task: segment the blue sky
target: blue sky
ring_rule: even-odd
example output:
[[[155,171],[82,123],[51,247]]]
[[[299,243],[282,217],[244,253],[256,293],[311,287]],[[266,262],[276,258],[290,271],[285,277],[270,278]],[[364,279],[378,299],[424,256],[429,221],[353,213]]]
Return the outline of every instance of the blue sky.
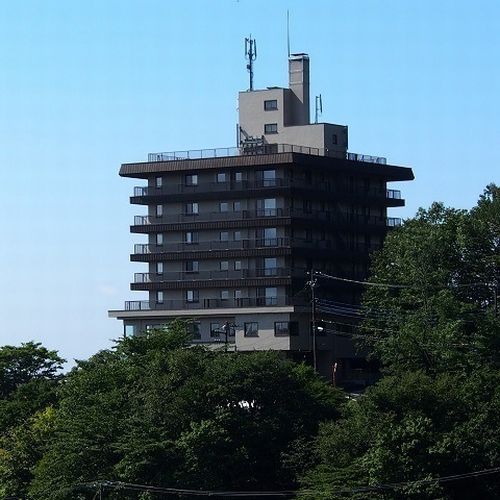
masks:
[[[496,0],[307,0],[205,0],[81,0],[25,0],[21,2],[3,2],[0,20],[0,145],[2,237],[0,265],[2,279],[0,344],[15,344],[35,338],[70,359],[87,357],[121,334],[121,323],[107,318],[107,309],[121,308],[123,301],[143,297],[128,290],[132,274],[145,268],[128,260],[134,242],[142,242],[140,236],[127,233],[134,214],[144,213],[143,207],[129,207],[128,198],[138,181],[118,178],[120,163],[145,160],[148,152],[234,146],[238,91],[248,88],[242,40],[251,33],[257,40],[258,56],[255,66],[255,88],[287,84],[286,37],[286,10],[290,10],[292,52],[308,52],[311,58],[311,94],[323,94],[323,121],[349,125],[350,151],[387,157],[391,163],[414,167],[416,181],[392,186],[402,189],[408,205],[391,213],[395,216],[411,217],[418,208],[438,200],[455,207],[471,208],[487,182],[500,181],[500,29],[500,3]]]

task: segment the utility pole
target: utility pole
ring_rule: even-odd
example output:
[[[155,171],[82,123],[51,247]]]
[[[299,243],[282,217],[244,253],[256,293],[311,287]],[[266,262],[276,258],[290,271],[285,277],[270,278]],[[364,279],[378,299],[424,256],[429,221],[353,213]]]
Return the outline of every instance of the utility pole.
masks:
[[[315,273],[313,269],[311,269],[310,274],[310,279],[307,283],[311,290],[311,313],[312,335],[312,345],[313,367],[314,371],[317,372],[317,357],[316,326],[316,305],[315,288],[317,285],[317,280],[315,277]]]

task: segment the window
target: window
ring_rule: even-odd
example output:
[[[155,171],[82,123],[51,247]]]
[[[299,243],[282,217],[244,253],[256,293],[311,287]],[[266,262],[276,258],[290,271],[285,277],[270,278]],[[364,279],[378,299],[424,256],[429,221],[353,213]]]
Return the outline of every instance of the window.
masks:
[[[192,302],[190,303],[198,302],[199,300],[199,291],[197,290],[186,290],[185,294],[186,302]]]
[[[159,303],[163,303],[164,301],[164,292],[162,291],[157,291],[156,294],[156,302]]]
[[[271,100],[265,100],[264,103],[264,110],[267,111],[277,110],[278,109],[277,100],[275,99]]]
[[[266,287],[265,290],[265,305],[277,305],[277,288],[275,287]]]
[[[155,214],[156,212],[156,217],[162,217],[163,213],[163,205],[159,204],[157,206],[156,204]]]
[[[220,261],[220,270],[223,271],[228,271],[229,267],[229,262],[227,261]]]
[[[210,323],[210,336],[213,337],[219,337],[221,332],[221,327],[220,323]]]
[[[185,177],[185,185],[188,186],[194,186],[198,185],[198,175],[196,174],[187,174]]]
[[[156,273],[159,274],[163,274],[164,270],[164,263],[162,262],[157,262],[156,265]]]
[[[264,231],[264,246],[276,246],[277,244],[277,229],[275,228],[265,228]]]
[[[273,134],[278,133],[277,123],[270,123],[264,125],[264,134]]]
[[[190,331],[192,338],[197,339],[201,338],[200,327],[200,322],[198,321],[194,321],[188,326],[190,327]]]
[[[238,300],[242,298],[242,291],[240,290],[234,290],[234,294],[233,295],[235,300]]]
[[[276,171],[274,170],[264,170],[262,173],[263,186],[275,186],[276,184]]]
[[[221,173],[217,173],[216,178],[217,183],[223,183],[227,182],[227,174],[223,172]]]
[[[270,198],[268,199],[263,199],[257,200],[257,216],[277,216],[277,200],[274,198]]]
[[[229,290],[221,290],[220,295],[221,300],[228,300],[229,298]]]
[[[195,273],[199,272],[199,261],[195,260],[185,261],[185,271],[189,273]]]
[[[227,202],[220,202],[219,205],[219,211],[222,212],[228,212],[229,208],[229,203]]]
[[[221,231],[220,234],[220,241],[226,242],[229,241],[229,232],[225,231]]]
[[[298,335],[298,322],[275,322],[274,326],[275,336],[279,336]]]
[[[241,231],[237,230],[239,231],[234,231],[234,241],[241,241],[242,236]]]
[[[234,178],[235,182],[242,182],[243,178],[242,172],[235,172],[234,174]]]
[[[249,323],[244,323],[244,336],[247,337],[254,337],[258,336],[258,323],[256,322],[247,322]]]
[[[189,203],[185,204],[185,213],[191,215],[197,215],[199,212],[199,206],[197,202],[191,202],[193,203]]]
[[[241,270],[242,268],[242,262],[240,260],[236,260],[235,262],[234,260],[234,270]]]
[[[233,202],[233,211],[236,212],[240,212],[241,210],[241,203],[240,201],[237,201]]]
[[[135,335],[135,325],[133,325],[127,324],[129,325],[124,325],[124,337],[127,337]]]
[[[198,243],[198,233],[196,232],[189,231],[184,233],[184,242],[188,244],[194,244]]]
[[[156,245],[159,246],[163,245],[163,234],[161,233],[157,233],[155,238],[156,242]]]
[[[161,176],[159,176],[155,178],[155,184],[156,188],[161,188],[163,184],[163,180]]]
[[[274,258],[265,258],[264,261],[264,275],[267,276],[275,276],[277,273],[277,259],[273,257]]]
[[[284,321],[286,322],[275,322],[274,325],[274,335],[277,336],[288,336],[289,334],[289,322]]]

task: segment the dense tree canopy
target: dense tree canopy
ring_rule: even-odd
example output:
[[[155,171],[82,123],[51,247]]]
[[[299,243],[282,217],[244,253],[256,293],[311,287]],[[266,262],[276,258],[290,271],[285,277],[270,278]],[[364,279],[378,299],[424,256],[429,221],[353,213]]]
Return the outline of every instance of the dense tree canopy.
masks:
[[[62,389],[48,449],[36,468],[31,494],[36,498],[74,498],[74,485],[100,479],[117,480],[145,484],[202,488],[270,489],[293,486],[296,469],[300,468],[309,447],[302,444],[315,436],[320,421],[335,418],[345,398],[315,375],[310,368],[283,360],[275,353],[242,353],[212,352],[199,348],[186,348],[182,324],[178,323],[166,331],[155,331],[120,341],[115,349],[102,352],[77,366],[68,376]]]
[[[424,369],[429,372],[467,372],[486,363],[492,366],[500,367],[500,333],[496,300],[500,278],[500,189],[491,184],[485,191],[476,207],[469,212],[446,208],[441,204],[433,204],[429,210],[420,210],[417,215],[387,237],[383,249],[375,255],[372,267],[371,281],[374,285],[368,287],[364,298],[366,319],[363,330],[367,342],[389,372]]]

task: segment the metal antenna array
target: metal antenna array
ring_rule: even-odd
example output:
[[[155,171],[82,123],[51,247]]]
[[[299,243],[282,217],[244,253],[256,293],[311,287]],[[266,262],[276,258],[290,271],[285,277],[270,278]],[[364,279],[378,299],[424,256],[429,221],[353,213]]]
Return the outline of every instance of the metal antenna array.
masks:
[[[249,90],[252,91],[253,89],[253,63],[257,56],[257,51],[256,40],[251,38],[251,34],[249,38],[245,38],[245,58],[249,61],[247,65],[247,70],[249,71],[250,79],[250,86]]]

